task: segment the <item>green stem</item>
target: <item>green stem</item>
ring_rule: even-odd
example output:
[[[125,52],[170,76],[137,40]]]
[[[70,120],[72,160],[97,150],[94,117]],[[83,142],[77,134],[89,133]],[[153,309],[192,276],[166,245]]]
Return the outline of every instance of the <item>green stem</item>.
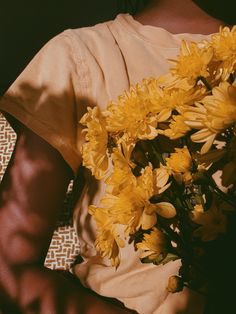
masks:
[[[197,80],[198,82],[200,80],[205,86],[209,92],[210,90],[211,92],[212,88],[211,85],[209,83],[206,79],[205,77],[201,76],[199,76]]]
[[[228,194],[227,194],[220,189],[212,178],[206,175],[207,178],[209,182],[209,186],[213,189],[220,198],[229,204],[234,208],[236,208],[236,199]]]
[[[155,161],[155,157],[158,161],[158,162],[164,165],[165,163],[165,162],[162,155],[159,151],[159,148],[157,142],[154,140],[151,141],[150,142],[149,140],[148,145],[150,145],[151,151],[153,156],[152,157]]]
[[[216,186],[213,187],[213,188],[217,195],[220,197],[226,202],[234,208],[236,209],[236,200],[229,195],[226,194],[222,191]]]

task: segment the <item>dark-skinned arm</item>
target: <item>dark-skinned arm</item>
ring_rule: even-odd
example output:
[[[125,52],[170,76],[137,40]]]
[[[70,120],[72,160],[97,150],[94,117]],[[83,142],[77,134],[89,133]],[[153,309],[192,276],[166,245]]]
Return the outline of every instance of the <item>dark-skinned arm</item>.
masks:
[[[130,313],[130,311],[106,301],[82,287],[78,280],[71,280],[57,272],[46,268],[43,265],[60,210],[67,190],[68,184],[72,176],[72,171],[57,150],[53,148],[44,140],[22,125],[18,133],[18,137],[15,149],[1,184],[0,197],[0,289],[2,312],[14,314],[18,313],[33,314],[65,314],[115,314]]]

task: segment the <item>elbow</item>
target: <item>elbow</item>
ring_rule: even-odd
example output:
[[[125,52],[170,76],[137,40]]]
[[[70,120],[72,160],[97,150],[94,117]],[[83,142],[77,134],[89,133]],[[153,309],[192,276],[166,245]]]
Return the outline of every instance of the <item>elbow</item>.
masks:
[[[40,219],[36,219],[37,223],[31,219],[25,219],[25,223],[21,223],[15,219],[16,220],[8,223],[5,219],[5,224],[2,225],[2,230],[0,230],[0,255],[12,269],[32,265],[43,265],[47,252],[50,242],[53,228],[48,228],[48,224],[42,223]]]
[[[23,232],[20,232],[12,237],[8,243],[8,248],[5,252],[5,259],[8,265],[9,265],[13,268],[17,268],[32,265],[43,265],[44,259],[42,244],[39,239],[35,239],[32,235],[29,235]]]
[[[0,219],[2,222],[0,233],[0,253],[10,267],[24,267],[24,265],[38,265],[42,266],[44,262],[54,229],[54,222],[51,222],[50,219],[46,219],[34,212],[12,205],[5,208],[0,214]]]

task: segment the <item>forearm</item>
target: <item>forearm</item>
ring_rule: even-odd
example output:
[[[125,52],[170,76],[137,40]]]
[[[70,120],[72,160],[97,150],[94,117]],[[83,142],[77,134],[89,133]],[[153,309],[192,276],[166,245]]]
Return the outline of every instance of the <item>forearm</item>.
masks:
[[[13,307],[17,306],[23,314],[35,313],[40,314],[48,313],[53,314],[120,314],[129,312],[91,293],[79,284],[65,278],[56,272],[45,268],[43,264],[62,202],[64,198],[71,175],[70,170],[62,158],[49,145],[39,138],[26,130],[18,139],[16,148],[1,185],[0,196],[0,293],[4,298],[4,307],[9,309],[3,314],[18,313]]]
[[[59,212],[67,189],[68,183],[71,177],[71,171],[57,151],[51,148],[51,146],[26,128],[19,134],[14,153],[1,183],[0,196],[0,258],[1,262],[0,271],[0,289],[14,301],[19,297],[19,288],[20,278],[25,269],[43,264]]]
[[[45,144],[43,141],[38,146],[38,141],[24,133],[18,140],[16,146],[15,153],[9,165],[6,173],[1,184],[0,199],[1,199],[0,210],[1,235],[0,240],[1,251],[4,257],[8,259],[10,263],[17,264],[43,261],[49,244],[67,187],[69,180],[69,175],[57,170],[60,166],[60,160],[55,165],[55,157],[51,156],[52,162],[48,161],[48,156],[38,148]],[[30,147],[30,152],[24,147]]]

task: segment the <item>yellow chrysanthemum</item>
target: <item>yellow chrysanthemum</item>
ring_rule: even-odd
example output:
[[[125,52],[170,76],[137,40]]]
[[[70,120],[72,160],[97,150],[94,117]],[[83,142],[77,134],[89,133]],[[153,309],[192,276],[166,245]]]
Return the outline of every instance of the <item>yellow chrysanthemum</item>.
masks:
[[[94,216],[93,217],[96,222],[97,228],[97,235],[95,243],[96,248],[100,253],[102,257],[106,257],[111,260],[112,266],[118,267],[120,262],[119,253],[119,248],[124,247],[125,243],[123,239],[121,238],[120,233],[119,227],[113,223],[112,218],[104,208],[99,208],[95,206],[91,205],[89,209],[90,214]]]
[[[154,172],[150,167],[146,167],[144,170],[142,175],[137,178],[133,177],[129,184],[120,191],[120,193],[114,194],[110,193],[111,189],[110,188],[100,202],[100,208],[101,212],[105,211],[108,218],[109,216],[113,223],[126,226],[126,234],[134,234],[140,227],[145,230],[152,228],[157,223],[157,215],[167,218],[171,218],[176,215],[176,211],[173,205],[167,202],[162,202],[155,204],[150,203],[150,199],[154,194],[163,192],[165,188],[170,187],[166,183],[168,179],[164,174]]]
[[[129,185],[134,185],[136,181],[136,179],[132,172],[132,168],[134,168],[134,166],[130,159],[130,158],[132,151],[133,145],[128,148],[126,147],[128,146],[123,143],[122,148],[122,153],[120,149],[121,148],[118,148],[114,149],[112,154],[111,156],[113,164],[113,169],[112,173],[106,180],[107,187],[107,191],[108,191],[114,195],[118,194],[119,192]]]
[[[177,181],[182,182],[182,181],[187,182],[191,180],[192,179],[191,170],[192,164],[192,160],[191,156],[187,147],[186,146],[182,148],[176,148],[174,153],[171,154],[170,157],[166,158],[166,165],[170,170],[173,175]]]
[[[227,218],[226,216],[220,208],[215,204],[208,210],[206,211],[199,210],[199,208],[197,208],[193,211],[192,212],[191,217],[192,221],[201,226],[196,229],[194,233],[195,237],[200,237],[202,241],[211,241],[215,239],[220,234],[222,234],[226,232],[227,224]]]
[[[108,107],[105,113],[107,122],[107,130],[110,132],[121,132],[127,133],[128,136],[135,139],[152,139],[156,137],[158,133],[156,129],[157,127],[157,120],[154,114],[152,114],[150,106],[150,102],[146,101],[146,97],[141,85],[137,84],[136,86],[131,88],[129,93],[126,92],[124,95],[120,96],[117,103],[111,102]]]
[[[119,245],[117,240],[117,236],[114,235],[114,232],[112,232],[112,229],[103,229],[99,232],[98,230],[98,234],[97,237],[95,241],[95,246],[97,250],[98,251],[99,251],[102,257],[106,257],[111,260],[111,265],[116,267],[117,268],[118,267],[120,263],[119,250]]]
[[[141,259],[146,258],[155,263],[161,263],[161,259],[166,257],[167,263],[172,257],[168,255],[169,243],[166,235],[156,228],[163,220],[176,217],[176,209],[168,200],[168,190],[174,182],[168,178],[173,175],[177,182],[187,186],[186,191],[187,204],[195,198],[194,209],[190,215],[192,221],[188,228],[202,241],[213,241],[218,235],[226,232],[227,219],[226,212],[234,207],[213,198],[212,207],[205,211],[205,203],[209,204],[208,194],[197,195],[198,189],[192,185],[192,157],[187,147],[177,148],[167,159],[165,152],[173,151],[176,139],[191,135],[192,142],[203,143],[201,154],[197,152],[194,156],[198,171],[195,175],[194,183],[203,179],[209,168],[217,162],[222,173],[220,183],[212,176],[219,188],[223,191],[223,186],[235,184],[236,170],[236,141],[234,136],[236,124],[236,80],[233,84],[236,68],[236,26],[231,30],[227,27],[221,29],[219,33],[212,36],[212,41],[205,41],[198,43],[188,43],[183,40],[180,54],[176,60],[171,60],[175,65],[167,75],[157,78],[145,79],[119,97],[117,102],[111,102],[106,111],[100,112],[98,108],[88,109],[88,113],[80,121],[86,128],[86,141],[82,148],[83,164],[90,169],[97,179],[106,178],[106,191],[98,206],[89,206],[89,212],[93,217],[97,226],[97,236],[95,244],[102,257],[110,259],[113,265],[118,267],[120,260],[120,249],[142,231],[146,232],[141,243],[137,243],[137,248],[141,250]],[[179,214],[174,221],[179,228],[172,231],[181,233],[181,223]],[[223,142],[223,136],[227,139],[225,146],[218,144]],[[173,280],[175,286],[180,277],[176,276]],[[172,292],[177,292],[179,288],[174,287]],[[220,159],[226,164],[220,166]],[[214,149],[210,149],[214,142]]]
[[[181,115],[172,115],[170,125],[169,123],[169,128],[161,132],[164,134],[164,135],[173,140],[180,138],[187,134],[191,129],[185,122],[185,118]]]
[[[166,254],[168,249],[168,243],[166,237],[162,232],[155,228],[153,228],[150,234],[144,234],[144,238],[143,238],[142,242],[135,244],[138,249],[143,251],[140,255],[141,260],[143,258],[149,257],[148,258],[150,261],[155,260],[161,255],[159,254]]]
[[[212,35],[212,39],[210,43],[214,50],[214,61],[219,62],[220,62],[218,71],[219,71],[222,80],[227,80],[231,72],[232,74],[236,69],[236,26],[235,26],[231,29],[231,31],[229,27],[225,27],[220,29],[219,33]]]
[[[165,82],[165,76],[161,79],[159,81],[154,79],[147,80],[143,80],[142,85],[148,91],[145,93],[146,97],[146,101],[150,103],[150,109],[153,114],[156,114],[157,121],[160,122],[167,121],[170,117],[173,111],[174,110],[180,112],[187,106],[191,105],[196,101],[202,98],[205,91],[205,89],[199,87],[194,89],[189,86],[187,90],[185,84],[182,88],[176,84],[169,86],[167,81]],[[165,85],[161,85],[162,79]]]
[[[138,230],[141,226],[144,229],[149,229],[155,225],[156,221],[156,213],[153,204],[150,203],[149,200],[152,195],[153,191],[153,179],[151,167],[147,167],[144,172],[140,177],[135,178],[135,182],[130,181],[128,186],[121,190],[119,194],[115,195],[108,193],[103,197],[101,201],[101,205],[106,208],[109,213],[113,218],[116,223],[121,224],[127,226],[126,231],[127,234],[132,234]]]
[[[154,204],[150,203],[150,199],[153,195],[160,194],[171,185],[167,184],[168,178],[168,174],[165,169],[155,170],[153,171],[151,167],[147,166],[144,170],[143,174],[137,178],[136,197],[137,200],[140,199],[140,205],[142,206],[143,210],[137,229],[141,227],[144,229],[149,229],[153,227],[157,220],[156,214],[166,218],[171,218],[176,215],[176,211],[173,205],[167,202],[160,202]]]
[[[136,191],[138,196],[139,194],[144,202],[144,210],[138,226],[139,228],[140,226],[144,229],[149,229],[153,226],[148,226],[145,221],[146,219],[148,222],[149,215],[155,216],[155,224],[156,222],[156,214],[166,218],[171,218],[176,215],[176,211],[173,205],[167,202],[161,202],[153,204],[150,203],[150,198],[154,195],[160,194],[168,188],[171,185],[167,183],[169,176],[168,171],[164,168],[160,168],[153,171],[150,167],[146,167],[144,171],[143,175],[137,178],[137,187]]]
[[[171,73],[179,79],[186,79],[190,86],[194,86],[198,78],[201,77],[208,78],[209,74],[210,75],[208,66],[213,56],[213,49],[210,47],[207,48],[198,44],[193,42],[189,43],[183,40],[181,48],[181,53],[176,60],[171,60],[175,65],[175,67],[171,68]]]
[[[236,122],[236,86],[232,86],[226,82],[222,82],[219,86],[214,88],[211,96],[204,97],[203,103],[206,109],[207,114],[205,123],[206,127],[216,133],[218,133],[222,131],[228,127],[232,124]]]
[[[202,148],[201,152],[203,153],[207,152],[210,148],[217,134],[218,134],[231,125],[236,122],[236,86],[232,86],[227,82],[222,82],[219,86],[214,88],[212,91],[212,95],[205,97],[202,101],[203,104],[197,104],[193,107],[189,108],[184,114],[186,119],[185,123],[191,127],[200,130],[191,136],[191,138],[194,142],[201,143],[201,142],[205,143]]]
[[[106,123],[105,119],[97,106],[93,108],[88,108],[88,112],[84,115],[80,121],[80,123],[86,127],[85,131],[87,132],[85,138],[86,142],[83,144],[82,149],[83,165],[91,170],[92,174],[98,179],[102,178],[106,175],[108,168],[108,159],[107,150],[108,134],[106,130]]]

